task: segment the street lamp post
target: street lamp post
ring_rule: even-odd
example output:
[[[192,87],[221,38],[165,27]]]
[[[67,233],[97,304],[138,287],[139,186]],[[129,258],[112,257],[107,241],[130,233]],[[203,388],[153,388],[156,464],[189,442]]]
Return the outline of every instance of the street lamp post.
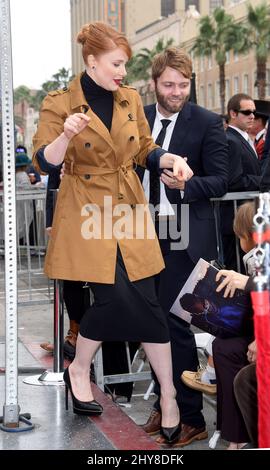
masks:
[[[18,343],[17,320],[17,253],[16,230],[16,197],[15,174],[14,129],[13,102],[12,65],[11,40],[10,13],[10,4],[9,0],[0,0],[0,103],[2,127],[2,154],[3,158],[4,206],[5,262],[5,299],[6,321],[6,337],[5,352],[6,364],[5,387],[5,403],[3,407],[3,415],[0,419],[0,428],[5,431],[9,431],[13,428],[18,428],[17,431],[23,431],[33,429],[29,414],[20,415],[20,407],[18,403]]]

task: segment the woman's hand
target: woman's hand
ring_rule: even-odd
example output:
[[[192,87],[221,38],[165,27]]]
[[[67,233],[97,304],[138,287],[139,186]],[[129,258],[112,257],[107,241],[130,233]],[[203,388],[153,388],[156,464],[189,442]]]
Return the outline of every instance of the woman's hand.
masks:
[[[76,135],[83,131],[87,126],[90,120],[90,118],[84,114],[82,113],[77,113],[70,115],[66,120],[64,124],[64,134],[67,139],[70,140]]]
[[[45,147],[44,155],[46,160],[50,163],[54,165],[60,165],[63,161],[70,141],[73,137],[81,132],[85,129],[91,119],[83,113],[76,113],[67,117],[64,123],[64,130],[55,140]]]
[[[235,290],[238,289],[244,290],[246,285],[249,278],[248,276],[238,273],[232,270],[220,270],[217,275],[216,278],[216,282],[219,282],[222,277],[224,277],[221,282],[218,286],[216,290],[218,292],[225,288],[225,289],[223,296],[225,297],[229,297],[227,296],[233,297],[235,293]]]
[[[174,154],[170,153],[166,152],[168,153],[163,154],[160,159],[160,168],[172,168],[173,170],[173,176],[179,181],[187,181],[193,176],[193,172],[192,170],[186,162],[184,158]]]

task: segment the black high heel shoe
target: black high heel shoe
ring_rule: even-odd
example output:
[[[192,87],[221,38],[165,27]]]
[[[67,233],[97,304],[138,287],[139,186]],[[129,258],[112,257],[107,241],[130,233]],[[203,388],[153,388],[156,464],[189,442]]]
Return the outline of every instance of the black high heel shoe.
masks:
[[[166,442],[167,443],[171,445],[171,444],[175,443],[180,435],[181,430],[181,426],[180,422],[174,427],[169,427],[171,428],[163,427],[161,425],[161,435],[165,438]]]
[[[78,400],[73,393],[72,388],[69,372],[68,368],[66,368],[63,375],[63,379],[65,383],[65,400],[66,410],[68,410],[68,392],[70,391],[73,404],[73,411],[75,414],[82,415],[99,415],[103,412],[103,408],[98,402],[94,400],[90,401],[87,402]]]

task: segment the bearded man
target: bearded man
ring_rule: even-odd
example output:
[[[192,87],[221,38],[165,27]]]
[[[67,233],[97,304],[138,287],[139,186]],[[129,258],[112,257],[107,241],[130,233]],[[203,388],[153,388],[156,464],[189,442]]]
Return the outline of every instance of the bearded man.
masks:
[[[202,393],[188,388],[180,379],[183,370],[197,371],[198,361],[195,340],[189,324],[170,313],[170,309],[183,285],[199,259],[203,258],[208,261],[217,257],[217,248],[214,215],[210,198],[223,196],[227,192],[228,178],[228,149],[221,118],[217,115],[189,101],[191,88],[192,66],[191,60],[184,50],[172,46],[155,57],[152,66],[152,85],[156,93],[157,103],[145,107],[145,113],[152,131],[152,136],[162,148],[186,158],[195,175],[187,182],[183,183],[176,181],[171,171],[166,169],[160,174],[139,169],[138,173],[143,183],[146,195],[155,208],[156,226],[165,263],[165,269],[158,275],[156,285],[160,302],[167,315],[171,338],[174,380],[174,384],[177,391],[177,400],[181,415],[182,431],[175,446],[183,447],[193,441],[206,438],[205,422],[202,413]],[[161,418],[159,402],[159,387],[157,382],[155,391],[158,397],[147,423],[141,427],[149,434],[159,433]],[[161,435],[157,441],[162,444],[164,440]],[[175,239],[176,234],[175,225],[177,223],[178,239]]]

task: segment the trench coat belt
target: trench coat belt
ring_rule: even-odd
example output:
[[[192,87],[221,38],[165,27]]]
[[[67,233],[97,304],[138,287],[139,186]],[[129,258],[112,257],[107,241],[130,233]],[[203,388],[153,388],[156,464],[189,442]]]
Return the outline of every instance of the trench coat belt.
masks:
[[[134,197],[134,202],[142,203],[142,201],[138,199],[137,195],[130,184],[128,177],[129,172],[133,171],[133,160],[129,160],[126,164],[119,165],[119,167],[115,168],[105,168],[88,165],[77,165],[73,162],[65,162],[65,173],[71,175],[82,176],[86,175],[101,176],[113,174],[117,173],[118,177],[118,200],[124,199],[125,192],[125,185],[127,184]]]

